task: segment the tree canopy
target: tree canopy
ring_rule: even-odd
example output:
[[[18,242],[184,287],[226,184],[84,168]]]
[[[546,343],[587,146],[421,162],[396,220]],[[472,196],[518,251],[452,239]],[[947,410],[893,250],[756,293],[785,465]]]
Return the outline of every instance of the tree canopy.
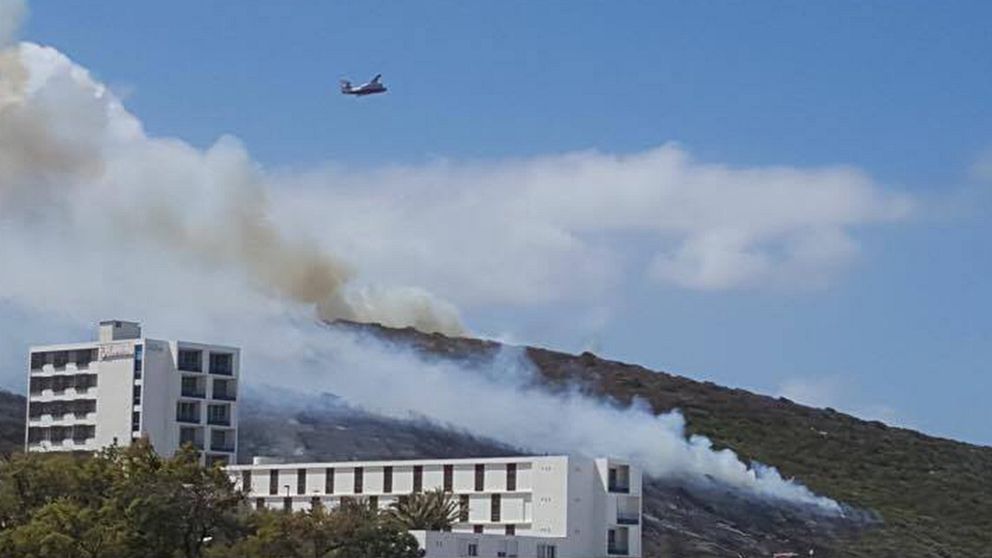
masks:
[[[91,455],[19,453],[0,461],[0,555],[33,558],[252,558],[256,557],[321,558],[418,558],[418,545],[402,521],[363,502],[346,502],[332,511],[320,506],[308,511],[251,511],[222,468],[202,466],[196,449],[188,446],[169,459],[158,456],[146,440],[139,440],[127,448],[113,447]]]

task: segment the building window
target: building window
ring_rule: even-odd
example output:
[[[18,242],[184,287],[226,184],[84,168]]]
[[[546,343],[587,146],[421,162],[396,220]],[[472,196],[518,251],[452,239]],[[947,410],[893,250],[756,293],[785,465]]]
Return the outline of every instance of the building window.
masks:
[[[492,494],[491,497],[491,522],[497,523],[501,521],[501,498],[499,494]]]
[[[515,525],[511,524],[505,526],[505,535],[510,536],[514,536],[515,534]]]
[[[372,495],[368,497],[368,500],[369,506],[377,510],[379,501],[378,496]]]
[[[269,475],[269,495],[278,495],[278,470],[272,468]]]
[[[74,443],[79,444],[84,444],[86,440],[95,437],[95,426],[91,425],[76,425],[72,427],[72,438]]]
[[[334,493],[334,468],[327,468],[325,472],[325,493],[329,495]]]
[[[483,534],[484,532],[484,526],[480,524],[478,524],[473,526],[473,532],[476,534]]]
[[[69,355],[68,351],[57,351],[53,353],[53,361],[52,361],[54,368],[59,369],[65,368],[67,364],[69,359]]]
[[[389,466],[385,466],[383,469],[383,493],[391,493],[393,489],[393,467]]]
[[[286,511],[291,511],[292,507],[292,498],[287,496],[288,497],[284,497],[283,502],[283,509]]]
[[[204,391],[200,387],[199,377],[182,376],[181,381],[181,395],[184,397],[203,398],[205,396]]]
[[[469,522],[470,501],[469,496],[465,494],[459,496],[458,521],[461,522]]]
[[[135,378],[140,378],[143,367],[143,345],[136,345],[134,349],[134,365],[133,369]]]
[[[422,492],[423,488],[423,466],[419,465],[413,466],[413,492],[417,493]]]
[[[311,499],[311,509],[317,509],[317,508],[322,506],[321,500],[319,496],[313,496]]]
[[[555,545],[549,544],[539,543],[537,546],[537,558],[556,558],[556,549]]]
[[[261,511],[265,509],[265,502],[264,498],[257,498],[256,501],[256,510]]]
[[[475,464],[475,491],[480,492],[484,490],[485,482],[485,464]]]
[[[202,372],[202,351],[189,349],[179,349],[178,354],[178,366],[179,370],[194,372]]]
[[[47,358],[47,354],[43,352],[36,353],[31,353],[31,370],[41,370],[46,363]]]
[[[94,359],[94,349],[83,349],[74,351],[74,361],[77,368],[88,368],[90,364]]]
[[[207,408],[208,411],[207,416],[208,424],[215,425],[228,426],[231,424],[230,413],[230,406],[226,404],[210,404]]]
[[[135,432],[140,431],[140,412],[134,411],[132,414],[132,431]]]
[[[189,402],[181,401],[177,403],[177,421],[189,423],[200,423],[200,408],[198,403],[194,402]]]
[[[453,465],[443,465],[443,491],[448,492],[453,492]]]
[[[507,491],[516,491],[517,487],[517,465],[514,463],[508,463],[506,467],[506,487]]]
[[[300,468],[297,472],[297,494],[305,494],[306,490],[306,469]]]
[[[210,368],[209,372],[212,374],[227,375],[233,375],[233,355],[230,353],[221,353],[211,352],[209,356]]]
[[[467,546],[467,556],[474,557],[478,556],[478,543],[469,543]]]
[[[246,493],[250,493],[252,489],[252,476],[250,470],[243,470],[242,473],[242,491]]]
[[[629,466],[623,465],[617,465],[619,466],[610,467],[608,471],[608,489],[610,492],[629,493],[630,489],[629,479],[630,477]]]
[[[236,400],[236,391],[233,380],[219,379],[214,379],[213,384],[212,397],[216,399],[232,401]]]
[[[354,493],[359,494],[363,493],[363,468],[357,466],[354,470]]]
[[[133,405],[141,405],[141,385],[133,385]]]
[[[180,445],[190,444],[195,448],[199,450],[203,450],[203,444],[197,428],[189,427],[180,427]]]

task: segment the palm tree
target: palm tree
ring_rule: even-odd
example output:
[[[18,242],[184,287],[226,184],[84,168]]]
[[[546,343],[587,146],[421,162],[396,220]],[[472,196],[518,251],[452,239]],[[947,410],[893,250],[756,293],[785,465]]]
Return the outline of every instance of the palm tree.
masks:
[[[390,518],[403,526],[408,530],[420,530],[439,531],[449,529],[459,516],[459,509],[451,494],[440,489],[432,491],[401,496],[396,502],[392,504],[387,512]]]

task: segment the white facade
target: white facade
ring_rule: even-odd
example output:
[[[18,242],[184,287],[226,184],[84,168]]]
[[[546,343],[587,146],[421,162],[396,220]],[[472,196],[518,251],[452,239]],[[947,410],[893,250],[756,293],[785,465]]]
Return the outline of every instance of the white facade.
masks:
[[[452,493],[461,513],[451,532],[414,532],[428,558],[471,556],[514,556],[534,558],[590,558],[614,556],[641,556],[641,473],[627,463],[609,459],[587,459],[563,456],[394,461],[365,461],[326,463],[268,464],[256,459],[256,464],[228,466],[231,478],[257,508],[306,510],[316,503],[333,508],[345,498],[371,500],[383,509],[404,494],[441,488]]]
[[[183,443],[190,442],[203,451],[206,462],[234,462],[237,448],[237,400],[240,363],[240,349],[224,346],[143,338],[139,324],[122,321],[108,321],[100,323],[98,341],[31,347],[28,366],[29,387],[26,447],[28,451],[93,451],[113,444],[126,445],[138,437],[146,436],[160,455],[172,455]]]

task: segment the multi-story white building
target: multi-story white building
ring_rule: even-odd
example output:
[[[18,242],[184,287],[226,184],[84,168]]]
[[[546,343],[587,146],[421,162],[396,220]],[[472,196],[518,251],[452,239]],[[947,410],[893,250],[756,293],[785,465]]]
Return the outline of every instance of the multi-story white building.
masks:
[[[316,504],[334,508],[344,499],[362,499],[384,508],[404,495],[440,488],[452,494],[459,507],[459,518],[450,532],[414,532],[428,558],[448,558],[462,556],[515,556],[533,558],[591,558],[617,556],[641,556],[641,475],[627,463],[607,458],[591,459],[563,456],[528,457],[320,463],[268,463],[261,457],[253,464],[227,467],[232,480],[244,491],[255,507],[294,510],[308,509]]]
[[[142,337],[140,324],[124,321],[100,322],[98,341],[31,347],[29,361],[29,388],[26,445],[28,451],[93,451],[113,444],[126,445],[138,437],[146,436],[159,454],[171,455],[183,444],[190,442],[203,451],[206,462],[234,462],[237,448],[237,402],[240,353],[238,348],[179,341],[164,341]]]

